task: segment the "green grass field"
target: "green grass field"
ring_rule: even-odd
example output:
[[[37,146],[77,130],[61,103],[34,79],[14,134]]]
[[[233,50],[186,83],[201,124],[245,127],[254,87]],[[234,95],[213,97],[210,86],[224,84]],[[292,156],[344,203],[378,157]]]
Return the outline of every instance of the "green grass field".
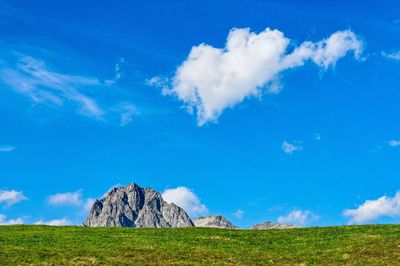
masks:
[[[311,264],[334,265],[352,264],[357,265],[400,265],[400,225],[344,226],[338,227],[305,228],[281,230],[232,230],[201,228],[163,229],[98,228],[37,226],[31,225],[19,225],[17,226],[0,226],[0,265],[19,265],[30,264],[53,265],[76,264],[88,265],[105,264],[109,265],[144,264],[236,264],[245,265],[264,264],[307,265]]]

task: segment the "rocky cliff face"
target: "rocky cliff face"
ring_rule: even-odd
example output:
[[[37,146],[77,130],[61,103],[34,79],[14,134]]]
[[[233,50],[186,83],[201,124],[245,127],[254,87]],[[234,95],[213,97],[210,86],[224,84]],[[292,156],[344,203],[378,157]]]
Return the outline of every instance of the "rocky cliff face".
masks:
[[[284,224],[269,222],[263,222],[265,223],[256,224],[251,227],[251,229],[283,229],[294,228],[298,228],[299,226],[291,224]]]
[[[238,227],[234,225],[224,217],[220,215],[209,215],[211,216],[198,218],[193,220],[194,225],[197,227],[207,227],[222,228],[231,229],[238,228]]]
[[[123,227],[152,227],[159,228],[182,227],[190,227],[194,224],[184,210],[173,203],[169,204],[163,200],[160,193],[150,188],[142,188],[135,184],[122,187],[114,188],[107,193],[101,200],[97,200],[93,205],[84,225],[92,227],[100,226]]]

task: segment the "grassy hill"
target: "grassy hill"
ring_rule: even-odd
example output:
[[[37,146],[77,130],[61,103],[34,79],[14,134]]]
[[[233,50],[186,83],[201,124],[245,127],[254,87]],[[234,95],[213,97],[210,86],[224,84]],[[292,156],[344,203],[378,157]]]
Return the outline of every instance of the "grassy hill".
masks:
[[[40,264],[51,265],[74,264],[112,264],[116,265],[137,264],[239,264],[243,265],[266,264],[317,264],[330,265],[347,264],[400,265],[400,225],[382,225],[305,228],[281,230],[230,230],[203,228],[161,229],[98,228],[70,227],[57,227],[26,225],[0,226],[0,265]]]

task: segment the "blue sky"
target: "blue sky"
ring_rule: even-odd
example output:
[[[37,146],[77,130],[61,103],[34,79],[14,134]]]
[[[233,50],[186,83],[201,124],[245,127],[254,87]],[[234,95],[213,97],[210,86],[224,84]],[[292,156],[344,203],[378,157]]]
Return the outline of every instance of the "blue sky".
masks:
[[[347,1],[217,1],[38,1],[0,1],[0,206],[0,223],[27,223],[80,224],[86,217],[85,205],[102,196],[110,187],[134,182],[166,193],[167,198],[184,206],[192,217],[216,213],[224,215],[241,227],[268,220],[308,225],[338,225],[350,223],[400,223],[400,156],[400,105],[400,5],[394,1],[354,3]]]

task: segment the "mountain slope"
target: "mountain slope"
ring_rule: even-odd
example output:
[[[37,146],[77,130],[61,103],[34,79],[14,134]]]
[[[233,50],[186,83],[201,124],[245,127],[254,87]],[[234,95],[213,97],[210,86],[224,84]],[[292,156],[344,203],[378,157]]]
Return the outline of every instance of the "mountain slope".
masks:
[[[263,223],[255,224],[251,226],[251,229],[283,229],[294,228],[298,228],[299,226],[291,224],[284,224],[269,222],[265,222]]]

